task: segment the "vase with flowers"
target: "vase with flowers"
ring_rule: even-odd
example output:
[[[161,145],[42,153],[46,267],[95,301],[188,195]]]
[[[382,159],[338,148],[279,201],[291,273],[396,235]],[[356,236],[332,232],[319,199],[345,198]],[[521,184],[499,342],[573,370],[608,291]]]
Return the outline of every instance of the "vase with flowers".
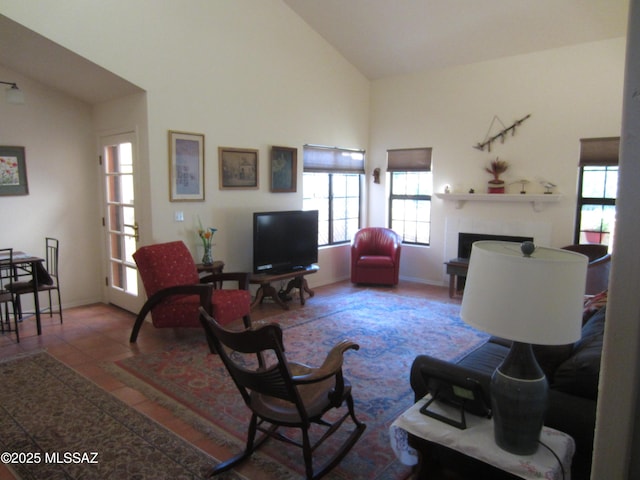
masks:
[[[505,193],[505,186],[504,181],[500,179],[500,175],[505,172],[508,168],[508,162],[501,160],[497,157],[495,160],[491,161],[490,166],[485,168],[485,171],[493,175],[493,179],[488,182],[488,193]]]
[[[203,228],[201,221],[198,218],[199,225],[198,234],[203,243],[204,250],[204,254],[202,260],[202,265],[213,265],[212,246],[212,238],[217,229],[209,227],[210,228]]]

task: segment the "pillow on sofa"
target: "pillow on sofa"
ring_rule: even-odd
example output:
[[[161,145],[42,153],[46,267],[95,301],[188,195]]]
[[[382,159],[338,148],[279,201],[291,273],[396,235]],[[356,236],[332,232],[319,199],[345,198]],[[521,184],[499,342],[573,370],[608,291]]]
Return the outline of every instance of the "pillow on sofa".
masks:
[[[608,289],[605,290],[595,295],[586,295],[583,307],[583,325],[597,312],[603,307],[606,306],[608,298]]]
[[[591,317],[582,330],[582,338],[574,344],[572,356],[561,364],[555,372],[552,388],[567,393],[595,400],[597,399],[599,374],[604,333],[604,324],[606,313],[606,306]]]
[[[606,306],[603,306],[597,313],[592,316],[582,328],[581,335],[581,339],[574,343],[574,349],[580,349],[585,342],[588,342],[589,338],[595,336],[603,336],[604,332],[604,326],[606,315]]]

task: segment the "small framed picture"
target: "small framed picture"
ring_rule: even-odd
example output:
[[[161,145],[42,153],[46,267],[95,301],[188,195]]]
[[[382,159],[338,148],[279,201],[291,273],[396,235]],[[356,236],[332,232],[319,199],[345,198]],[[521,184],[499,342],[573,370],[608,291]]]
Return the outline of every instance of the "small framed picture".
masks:
[[[28,195],[28,187],[26,167],[25,147],[13,146],[0,146],[0,195],[4,196],[21,195]]]
[[[198,134],[174,131],[169,131],[169,157],[170,179],[170,201],[204,201],[204,134]]]
[[[246,149],[223,147],[219,147],[219,183],[220,189],[258,189],[258,149]]]
[[[271,150],[271,192],[296,192],[297,168],[297,148],[273,146]]]

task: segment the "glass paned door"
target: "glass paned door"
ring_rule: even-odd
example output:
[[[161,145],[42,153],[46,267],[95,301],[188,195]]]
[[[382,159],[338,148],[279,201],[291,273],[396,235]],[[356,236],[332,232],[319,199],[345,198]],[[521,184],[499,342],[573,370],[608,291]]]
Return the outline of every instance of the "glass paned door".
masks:
[[[109,302],[133,312],[139,311],[142,303],[139,293],[137,269],[132,256],[137,249],[138,227],[135,211],[134,153],[135,147],[133,134],[123,134],[104,138],[102,145],[102,162],[104,175],[105,213],[104,221],[107,250],[107,286]]]

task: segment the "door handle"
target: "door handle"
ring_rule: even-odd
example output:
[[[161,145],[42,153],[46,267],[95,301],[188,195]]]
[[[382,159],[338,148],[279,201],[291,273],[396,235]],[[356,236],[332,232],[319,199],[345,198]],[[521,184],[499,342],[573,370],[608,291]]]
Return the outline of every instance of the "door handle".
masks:
[[[124,227],[128,227],[133,229],[134,233],[133,236],[136,242],[139,242],[139,226],[137,222],[136,222],[132,225],[128,224],[124,224]]]

